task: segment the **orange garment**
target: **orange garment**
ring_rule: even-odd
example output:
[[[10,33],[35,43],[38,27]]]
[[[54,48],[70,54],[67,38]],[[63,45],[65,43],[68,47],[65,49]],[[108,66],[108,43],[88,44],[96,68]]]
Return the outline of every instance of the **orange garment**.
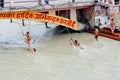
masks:
[[[31,39],[31,38],[29,34],[26,34],[26,38],[28,39],[25,40],[30,41]]]

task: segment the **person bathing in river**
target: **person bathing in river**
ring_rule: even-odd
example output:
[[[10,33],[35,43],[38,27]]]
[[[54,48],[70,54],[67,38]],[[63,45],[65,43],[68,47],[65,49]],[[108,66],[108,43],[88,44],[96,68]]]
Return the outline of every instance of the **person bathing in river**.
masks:
[[[98,40],[99,31],[97,27],[95,27],[95,30],[94,35],[97,42]]]
[[[36,53],[36,49],[34,48],[30,49],[29,49],[33,55],[34,54]]]
[[[80,47],[80,42],[79,44],[77,40],[73,40],[71,37],[71,40],[74,45],[74,46],[79,47],[82,49],[84,48]]]
[[[113,34],[114,33],[115,27],[115,23],[114,19],[111,19],[110,23],[110,27]]]
[[[30,48],[30,42],[32,38],[31,37],[29,32],[28,31],[25,35],[22,31],[22,35],[25,36],[26,41],[25,39],[25,41],[28,45],[28,51]]]

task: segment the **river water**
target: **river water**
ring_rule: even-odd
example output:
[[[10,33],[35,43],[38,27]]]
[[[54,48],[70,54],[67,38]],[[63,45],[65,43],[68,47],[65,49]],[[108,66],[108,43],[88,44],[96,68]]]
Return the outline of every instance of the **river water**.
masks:
[[[25,24],[27,26],[23,27],[21,25],[20,20],[13,20],[13,23],[10,23],[9,20],[0,20],[0,26],[1,24],[0,31],[0,80],[120,80],[120,56],[119,52],[120,48],[120,42],[100,36],[98,42],[94,40],[94,35],[87,33],[73,33],[67,34],[69,33],[63,34],[56,34],[55,28],[55,24],[49,24],[50,29],[46,29],[44,24],[43,22],[31,21],[26,21]],[[29,30],[31,34],[32,38],[31,47],[37,49],[37,52],[34,56],[31,52],[27,51],[27,46],[25,42],[24,43],[24,38],[21,33],[21,29],[24,33],[25,32]],[[80,44],[83,49],[78,48],[70,44],[70,37],[71,37],[78,40]]]

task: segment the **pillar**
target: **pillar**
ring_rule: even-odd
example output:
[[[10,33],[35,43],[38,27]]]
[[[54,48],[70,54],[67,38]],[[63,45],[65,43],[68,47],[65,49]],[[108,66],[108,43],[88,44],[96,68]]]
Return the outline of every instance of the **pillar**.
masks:
[[[55,10],[49,10],[49,14],[56,15],[55,12]]]
[[[70,19],[77,21],[76,14],[76,9],[72,8],[74,9],[70,9]]]
[[[22,25],[25,26],[24,21],[24,19],[22,19]]]

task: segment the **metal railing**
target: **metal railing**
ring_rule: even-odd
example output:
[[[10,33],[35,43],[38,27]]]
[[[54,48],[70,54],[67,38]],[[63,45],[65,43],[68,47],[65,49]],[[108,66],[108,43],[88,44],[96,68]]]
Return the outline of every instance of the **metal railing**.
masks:
[[[60,8],[65,6],[63,5],[67,5],[64,7],[75,6],[82,6],[93,5],[94,3],[93,1],[89,1],[85,2],[87,1],[82,2],[84,1],[80,2],[82,1],[77,2],[73,2],[71,1],[73,0],[69,1],[71,0],[68,0],[68,2],[64,2],[61,4],[58,3],[57,5],[53,3],[57,2],[55,1],[60,1],[58,0],[48,0],[51,1],[50,4],[46,4],[40,0],[32,0],[28,1],[17,1],[9,2],[11,1],[4,2],[0,2],[1,5],[3,5],[2,9],[3,8],[2,10],[6,10],[19,9],[36,9],[34,8],[39,7],[39,9],[43,9],[41,8],[45,9],[46,7],[45,8],[46,5],[51,7],[48,8]]]

